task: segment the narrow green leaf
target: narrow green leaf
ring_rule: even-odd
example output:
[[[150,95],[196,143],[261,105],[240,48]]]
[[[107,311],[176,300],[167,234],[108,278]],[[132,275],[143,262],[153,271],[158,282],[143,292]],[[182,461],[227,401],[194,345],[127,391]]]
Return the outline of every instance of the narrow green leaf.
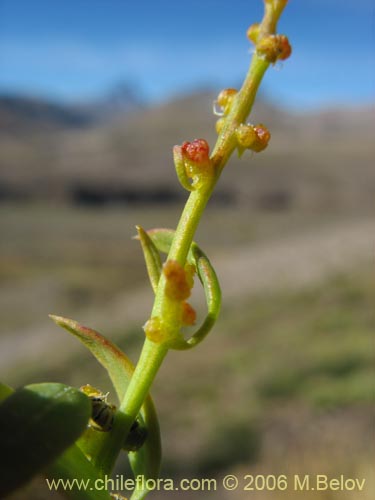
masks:
[[[0,403],[13,393],[14,391],[12,388],[5,384],[0,382]]]
[[[136,226],[138,233],[138,238],[141,243],[144,256],[149,277],[154,293],[156,293],[162,269],[162,265],[160,256],[159,252],[156,247],[152,240],[144,229],[140,226]]]
[[[83,433],[87,425],[91,412],[91,405],[88,398],[78,390],[62,384],[51,383],[29,385],[16,391],[5,399],[0,406],[0,437],[2,457],[6,458],[3,462],[0,471],[0,497],[21,486],[53,461]]]
[[[107,490],[103,488],[104,482],[99,476],[97,470],[89,461],[77,446],[75,444],[69,448],[49,467],[45,473],[47,488],[48,486],[53,490],[51,486],[60,480],[59,487],[57,491],[74,500],[112,500],[112,498]],[[70,483],[70,487],[66,486]]]
[[[191,183],[191,181],[187,175],[184,159],[182,155],[181,147],[175,146],[173,149],[173,155],[176,172],[179,180],[181,184],[186,190],[190,191],[195,190]]]
[[[96,331],[88,327],[84,326],[73,320],[66,318],[53,315],[49,316],[55,323],[74,335],[86,346],[107,371],[110,377],[120,402],[124,396],[129,382],[134,369],[133,365],[129,358],[124,354],[120,348]]]

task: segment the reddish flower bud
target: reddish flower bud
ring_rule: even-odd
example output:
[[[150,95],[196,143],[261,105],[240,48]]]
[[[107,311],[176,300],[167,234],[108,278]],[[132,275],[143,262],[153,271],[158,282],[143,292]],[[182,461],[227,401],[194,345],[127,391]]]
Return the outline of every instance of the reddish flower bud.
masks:
[[[187,326],[190,326],[195,324],[197,315],[195,310],[194,309],[189,303],[183,301],[182,306],[182,323]]]
[[[270,139],[271,135],[268,129],[262,124],[259,124],[253,127],[257,135],[257,139],[256,142],[252,145],[251,149],[256,152],[260,152],[266,148]]]
[[[186,299],[190,296],[191,290],[191,286],[190,281],[185,270],[177,261],[173,260],[169,260],[164,264],[163,271],[167,281],[165,290],[167,295],[170,299],[178,301],[182,301]]]
[[[196,139],[192,142],[184,142],[181,147],[183,155],[190,161],[196,163],[205,163],[209,161],[209,146],[207,142],[203,139]]]
[[[284,60],[290,57],[292,50],[292,48],[287,37],[284,35],[280,35],[278,36],[279,40],[279,54],[278,59],[283,60]]]

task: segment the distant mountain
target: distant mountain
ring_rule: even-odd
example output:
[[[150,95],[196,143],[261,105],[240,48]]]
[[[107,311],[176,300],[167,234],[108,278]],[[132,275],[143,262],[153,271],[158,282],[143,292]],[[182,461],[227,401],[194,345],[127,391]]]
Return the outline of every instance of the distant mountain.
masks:
[[[145,107],[144,102],[136,88],[136,87],[125,82],[115,85],[106,95],[91,103],[87,108],[99,119],[111,118],[139,111]]]
[[[59,200],[63,202],[95,205],[113,203],[131,204],[173,202],[187,195],[178,183],[173,167],[172,146],[187,140],[204,137],[213,145],[217,136],[212,106],[215,96],[213,92],[200,92],[152,107],[145,108],[125,85],[106,100],[83,107],[69,107],[28,99],[0,99],[0,200],[18,199]],[[266,209],[285,209],[290,205],[306,204],[323,208],[342,203],[358,206],[372,206],[375,195],[375,171],[372,166],[375,154],[373,137],[374,112],[366,107],[350,109],[344,108],[300,114],[290,113],[263,100],[259,100],[249,120],[253,123],[263,123],[271,129],[271,145],[261,154],[245,153],[239,162],[235,154],[230,163],[231,176],[225,173],[215,200],[225,203],[237,203],[254,205]]]
[[[74,107],[36,98],[11,95],[0,95],[0,133],[21,133],[31,131],[45,132],[49,130],[53,130],[65,128],[78,128],[86,126],[92,123],[92,118],[88,112]]]
[[[18,95],[0,95],[0,133],[14,133],[19,134],[24,132],[35,133],[40,133],[65,129],[78,129],[90,126],[138,111],[144,107],[142,99],[134,87],[126,83],[120,83],[100,98],[85,103],[71,104],[64,104],[41,98]]]

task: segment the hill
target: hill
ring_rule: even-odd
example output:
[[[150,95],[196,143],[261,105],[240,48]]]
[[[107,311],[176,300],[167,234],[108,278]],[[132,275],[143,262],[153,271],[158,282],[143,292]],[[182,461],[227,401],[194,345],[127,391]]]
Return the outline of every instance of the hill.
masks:
[[[0,115],[2,123],[0,130],[0,199],[32,199],[80,204],[98,205],[118,203],[133,204],[171,203],[186,196],[175,178],[171,153],[173,145],[197,137],[205,137],[214,145],[216,134],[214,129],[215,119],[212,113],[213,93],[207,91],[188,96],[150,108],[126,106],[113,114],[113,101],[109,101],[106,115],[103,104],[84,109],[22,99],[0,100]],[[270,127],[272,135],[270,147],[261,155],[245,154],[241,161],[232,161],[230,168],[237,172],[227,177],[216,195],[216,201],[223,203],[244,203],[267,209],[283,209],[293,204],[311,204],[328,208],[333,204],[371,206],[374,195],[375,175],[371,166],[374,149],[371,133],[373,122],[371,109],[335,109],[300,115],[291,114],[266,102],[259,102],[250,121],[264,123]],[[251,184],[247,181],[251,167]]]

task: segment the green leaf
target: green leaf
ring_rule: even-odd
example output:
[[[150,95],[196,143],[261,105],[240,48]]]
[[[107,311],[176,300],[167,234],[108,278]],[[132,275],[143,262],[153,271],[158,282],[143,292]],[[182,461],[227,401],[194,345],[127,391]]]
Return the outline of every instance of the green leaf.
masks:
[[[0,406],[0,432],[1,452],[4,459],[0,472],[0,497],[12,491],[28,481],[36,474],[57,458],[64,450],[73,444],[86,428],[91,412],[91,405],[89,400],[81,391],[65,385],[54,383],[42,383],[29,385],[16,391],[5,399]]]
[[[99,333],[87,327],[81,325],[73,320],[56,316],[50,316],[58,325],[64,328],[74,335],[78,337],[104,367],[108,372],[116,391],[120,402],[124,398],[127,387],[134,370],[134,366],[128,357],[114,344],[105,338]],[[129,459],[134,472],[135,476],[142,474],[146,477],[154,478],[158,477],[161,460],[161,443],[159,426],[156,412],[151,398],[149,395],[144,402],[141,411],[141,415],[144,421],[148,434],[144,445],[136,452],[129,453]],[[89,429],[81,438],[78,444],[81,446],[85,454],[90,451],[93,455],[100,444],[99,441],[105,441],[106,438],[105,433],[100,433]],[[93,443],[96,434],[97,443]]]
[[[175,231],[171,229],[163,228],[157,228],[146,231],[147,233],[155,245],[158,250],[163,253],[168,254],[174,237]]]
[[[88,327],[84,326],[73,320],[66,318],[53,315],[49,316],[55,323],[74,335],[86,346],[107,371],[113,384],[120,402],[123,399],[132,374],[134,370],[133,364],[127,356],[123,353],[121,349],[98,332]]]
[[[148,272],[149,277],[154,293],[156,293],[162,269],[162,265],[160,255],[155,245],[149,236],[144,229],[140,226],[136,226],[138,233],[138,238],[141,243]]]
[[[186,190],[190,191],[194,190],[191,181],[188,176],[186,170],[185,161],[183,157],[181,147],[175,146],[173,149],[173,155],[176,172],[179,180],[181,184]]]
[[[45,474],[47,485],[53,484],[52,481],[60,481],[58,491],[75,500],[113,500],[106,488],[100,489],[103,485],[102,478],[98,477],[98,471],[89,461],[77,446],[73,445],[64,452],[47,470]],[[66,486],[64,490],[62,483],[64,481]],[[67,486],[69,480],[71,486],[69,489]]]
[[[5,384],[0,382],[0,403],[13,393],[14,391],[12,388]]]
[[[221,308],[221,291],[217,275],[208,258],[200,248],[193,242],[191,249],[198,276],[203,286],[205,293],[208,313],[201,327],[187,340],[185,348],[192,348],[201,342],[207,335],[215,324]]]
[[[157,479],[160,473],[161,457],[161,451],[160,430],[156,412],[154,405],[150,396],[148,396],[143,405],[141,411],[141,415],[148,432],[146,440],[143,446],[135,452],[130,452],[128,455],[132,470],[135,477],[142,475],[147,478]],[[130,500],[141,500],[148,494],[149,490],[147,488],[140,490],[134,490]]]

